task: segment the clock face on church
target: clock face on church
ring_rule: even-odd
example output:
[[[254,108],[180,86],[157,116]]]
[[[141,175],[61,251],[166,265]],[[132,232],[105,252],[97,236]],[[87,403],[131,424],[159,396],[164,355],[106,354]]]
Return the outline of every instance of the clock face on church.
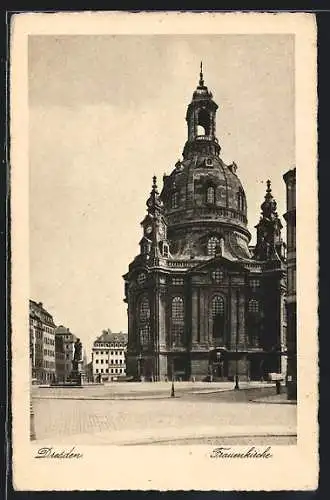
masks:
[[[151,234],[153,229],[151,225],[147,226],[145,230],[146,234],[150,235]]]

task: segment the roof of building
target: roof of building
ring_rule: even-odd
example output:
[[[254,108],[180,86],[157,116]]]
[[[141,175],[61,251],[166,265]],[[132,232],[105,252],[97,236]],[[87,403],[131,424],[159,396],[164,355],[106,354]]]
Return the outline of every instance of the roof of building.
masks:
[[[128,338],[128,337],[127,333],[122,332],[116,333],[112,332],[109,328],[108,330],[104,330],[100,336],[95,339],[94,344],[100,342],[119,342],[126,343]]]
[[[62,325],[60,325],[56,328],[55,333],[58,334],[71,334],[70,329]]]
[[[37,302],[31,299],[30,298],[29,304],[30,302],[30,308],[32,308],[35,310],[37,310],[50,317],[53,318],[52,314],[48,311],[45,308],[42,302]]]
[[[31,319],[39,320],[40,322],[40,319],[38,315],[32,310],[30,310],[29,315]]]
[[[70,335],[71,337],[70,341],[76,341],[77,337],[77,336],[72,333],[69,328],[66,327],[62,325],[59,325],[55,330],[55,336]]]

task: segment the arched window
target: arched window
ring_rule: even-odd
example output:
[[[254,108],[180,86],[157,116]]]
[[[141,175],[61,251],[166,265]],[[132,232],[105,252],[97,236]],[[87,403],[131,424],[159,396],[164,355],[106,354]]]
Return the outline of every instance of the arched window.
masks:
[[[173,345],[179,346],[183,344],[184,329],[184,305],[182,297],[177,296],[172,299],[171,323],[172,341]]]
[[[143,285],[145,283],[146,279],[146,274],[142,272],[137,276],[137,282],[139,285]]]
[[[259,347],[260,329],[259,306],[259,302],[255,299],[250,299],[248,303],[248,332],[249,340],[250,344],[254,347]]]
[[[149,320],[150,316],[150,308],[149,301],[147,297],[143,297],[140,302],[139,312],[139,316],[140,322],[145,322]]]
[[[138,315],[139,323],[139,333],[140,343],[141,347],[147,347],[150,343],[150,306],[148,297],[144,296],[140,299],[139,308],[139,317]]]
[[[146,324],[142,326],[139,331],[140,337],[140,342],[141,346],[148,346],[150,342],[150,325]]]
[[[144,255],[146,255],[150,253],[150,249],[151,247],[150,242],[149,242],[145,240],[144,240],[141,245],[141,253]]]
[[[259,303],[256,299],[252,299],[249,301],[248,308],[249,313],[258,313],[259,311]]]
[[[207,203],[211,204],[215,204],[215,190],[213,186],[209,186],[207,189],[206,198]]]
[[[210,117],[210,113],[205,109],[201,109],[198,114],[197,131],[198,135],[210,135],[211,122]]]
[[[237,193],[237,209],[240,211],[244,211],[245,207],[245,196],[243,190],[242,191],[241,187]]]
[[[173,209],[178,208],[178,193],[176,190],[173,194],[172,192],[171,201],[171,208]]]
[[[212,302],[212,318],[214,318],[217,314],[224,315],[224,301],[223,297],[217,295],[213,297]]]
[[[206,135],[205,130],[205,128],[201,125],[197,125],[197,136],[202,136]]]
[[[169,248],[167,244],[164,244],[163,247],[163,255],[166,259],[168,257],[169,253]]]
[[[225,339],[225,334],[224,330],[225,322],[225,305],[223,297],[219,295],[215,295],[212,300],[211,304],[211,308],[212,330],[213,338],[219,343],[224,343]]]
[[[207,249],[207,254],[210,256],[215,257],[217,250],[219,246],[219,240],[217,237],[213,236],[208,240]]]

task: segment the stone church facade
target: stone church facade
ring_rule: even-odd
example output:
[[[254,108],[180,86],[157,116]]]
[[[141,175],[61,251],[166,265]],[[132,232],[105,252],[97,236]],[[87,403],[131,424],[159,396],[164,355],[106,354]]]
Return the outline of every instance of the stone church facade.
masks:
[[[251,235],[247,226],[247,204],[245,192],[237,174],[237,164],[226,165],[220,157],[221,148],[216,135],[216,114],[218,107],[204,82],[202,67],[199,82],[188,107],[186,117],[188,136],[183,152],[183,159],[177,162],[171,174],[164,175],[162,191],[158,191],[155,176],[147,203],[147,214],[141,223],[143,234],[140,244],[140,252],[130,264],[128,273],[124,275],[128,322],[127,373],[137,379],[151,380],[178,379],[212,380],[255,379],[267,378],[268,373],[285,371],[283,354],[286,348],[285,299],[286,288],[285,247],[281,237],[282,225],[276,211],[276,204],[268,181],[264,200],[261,205],[261,217],[256,227],[257,239],[255,247],[249,246]]]

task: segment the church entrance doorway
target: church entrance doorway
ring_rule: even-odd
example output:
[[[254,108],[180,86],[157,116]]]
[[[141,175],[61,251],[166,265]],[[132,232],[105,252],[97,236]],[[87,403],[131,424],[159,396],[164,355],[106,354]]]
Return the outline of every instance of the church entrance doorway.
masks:
[[[170,370],[171,372],[169,378],[174,380],[177,381],[182,381],[187,380],[187,365],[185,357],[177,356],[178,357],[173,357],[170,362]]]
[[[256,356],[252,356],[250,357],[249,370],[249,374],[250,380],[255,381],[259,381],[264,380],[265,375],[264,366],[264,359],[257,355]]]

